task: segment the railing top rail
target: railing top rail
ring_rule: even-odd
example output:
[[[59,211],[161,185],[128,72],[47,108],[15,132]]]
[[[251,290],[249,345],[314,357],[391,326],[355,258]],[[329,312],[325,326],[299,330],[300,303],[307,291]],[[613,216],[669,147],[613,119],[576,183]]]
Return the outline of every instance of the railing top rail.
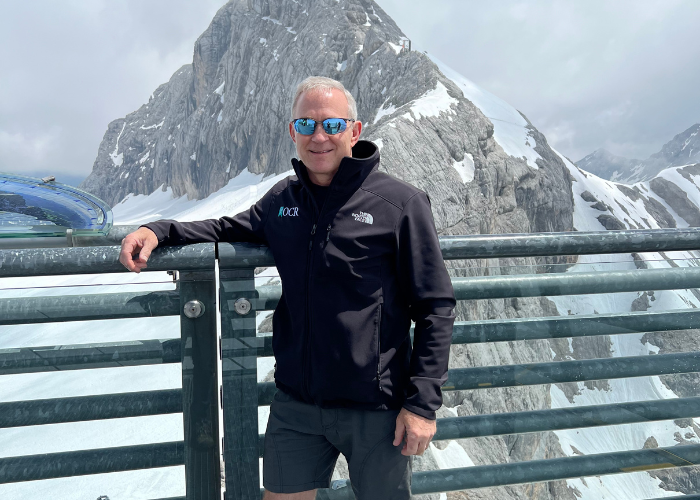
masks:
[[[493,258],[648,252],[700,250],[700,228],[671,229],[513,234],[449,236],[440,237],[443,258],[447,260]],[[105,273],[126,271],[118,261],[119,250],[117,246],[92,246],[97,240],[84,237],[73,242],[84,246],[73,248],[47,248],[0,250],[0,277]],[[184,269],[197,270],[213,268],[216,251],[222,268],[227,269],[275,266],[271,251],[265,246],[247,243],[220,243],[217,250],[212,242],[181,247],[157,248],[149,262],[149,270],[163,270]],[[118,244],[125,235],[137,226],[115,226],[108,236],[100,239],[103,244]]]
[[[460,259],[548,256],[563,255],[602,254],[643,252],[700,250],[700,228],[681,228],[675,229],[634,230],[590,232],[566,232],[484,235],[450,236],[441,237],[440,241],[443,257],[448,260]]]
[[[49,248],[0,250],[0,278],[52,275],[89,274],[128,272],[118,260],[120,250],[119,246],[104,246],[102,247],[68,248]],[[214,243],[202,243],[186,246],[156,248],[148,261],[148,271],[187,270],[214,270],[216,251]]]
[[[564,232],[521,234],[447,236],[440,237],[440,242],[443,258],[447,260],[493,258],[622,253],[643,252],[700,250],[700,228],[682,228],[675,229],[637,230],[586,232]],[[221,268],[233,268],[274,266],[274,261],[271,253],[267,247],[249,244],[219,243],[218,248]]]

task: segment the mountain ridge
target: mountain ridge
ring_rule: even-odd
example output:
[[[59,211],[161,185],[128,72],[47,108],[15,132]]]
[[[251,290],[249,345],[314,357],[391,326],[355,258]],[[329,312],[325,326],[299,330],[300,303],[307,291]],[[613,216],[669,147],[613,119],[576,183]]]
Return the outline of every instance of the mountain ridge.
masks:
[[[630,159],[615,155],[604,149],[599,149],[574,163],[579,167],[602,178],[617,182],[628,184],[651,180],[663,170],[670,167],[688,165],[700,162],[700,122],[673,137],[670,141],[664,144],[659,152],[653,154],[645,160]]]

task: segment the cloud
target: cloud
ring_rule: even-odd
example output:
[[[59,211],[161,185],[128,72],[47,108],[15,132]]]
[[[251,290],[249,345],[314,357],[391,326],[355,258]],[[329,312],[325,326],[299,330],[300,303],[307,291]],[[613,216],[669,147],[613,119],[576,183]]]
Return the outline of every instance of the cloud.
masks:
[[[158,85],[167,81],[180,66],[191,62],[195,40],[206,28],[225,0],[200,0],[196,2],[181,0],[155,0],[143,1],[71,0],[60,2],[39,0],[29,3],[15,2],[4,7],[0,22],[0,45],[7,48],[0,52],[0,136],[0,171],[45,173],[68,172],[84,177],[91,171],[98,147],[109,122],[138,108]]]
[[[700,3],[676,0],[617,0],[613,2],[563,2],[556,0],[486,2],[378,0],[380,4],[412,40],[416,49],[427,50],[472,80],[520,109],[547,137],[553,146],[576,161],[598,147],[609,147],[614,153],[643,159],[676,134],[700,120],[700,98],[696,83],[700,78],[700,47],[694,34],[700,21]],[[0,147],[0,168],[13,171],[66,172],[86,176],[90,171],[108,123],[140,107],[159,84],[166,82],[181,65],[191,62],[194,43],[225,0],[121,0],[117,2],[104,0],[37,1],[8,3],[0,17],[0,64],[0,130],[4,134]]]
[[[700,97],[695,84],[700,78],[700,45],[695,34],[700,18],[700,3],[675,0],[660,2],[652,0],[618,0],[614,2],[562,2],[558,0],[482,2],[441,0],[439,16],[431,14],[434,2],[414,2],[408,7],[403,0],[378,0],[419,49],[429,51],[471,80],[517,107],[543,132],[554,147],[575,160],[607,144],[619,149],[613,153],[645,159],[674,136],[700,120]]]
[[[24,169],[34,170],[37,165],[49,162],[51,153],[56,149],[60,133],[58,130],[47,133],[32,135],[28,136],[22,133],[0,130],[0,167],[4,169],[11,170],[18,165],[22,165],[23,169],[18,169],[19,173]]]

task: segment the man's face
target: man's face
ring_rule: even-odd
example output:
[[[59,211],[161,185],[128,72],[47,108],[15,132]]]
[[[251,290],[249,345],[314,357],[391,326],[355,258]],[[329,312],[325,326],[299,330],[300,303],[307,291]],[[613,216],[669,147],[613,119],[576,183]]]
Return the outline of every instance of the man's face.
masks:
[[[328,185],[337,171],[343,157],[352,157],[352,148],[359,140],[362,124],[358,121],[347,123],[346,131],[333,135],[327,134],[319,124],[313,134],[308,136],[297,133],[294,129],[293,124],[289,124],[289,132],[296,146],[298,156],[303,162],[307,168],[311,181],[319,185]],[[312,90],[301,95],[295,109],[294,118],[310,118],[317,122],[321,122],[328,118],[348,118],[348,102],[343,92],[337,89],[329,90]]]

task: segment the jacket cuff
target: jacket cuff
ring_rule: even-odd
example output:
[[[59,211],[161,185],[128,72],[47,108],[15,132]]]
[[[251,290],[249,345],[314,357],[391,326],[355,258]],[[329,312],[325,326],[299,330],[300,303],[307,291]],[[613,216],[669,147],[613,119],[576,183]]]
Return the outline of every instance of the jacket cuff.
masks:
[[[436,412],[434,411],[428,410],[412,405],[408,403],[403,404],[403,408],[415,414],[430,420],[436,420]]]

